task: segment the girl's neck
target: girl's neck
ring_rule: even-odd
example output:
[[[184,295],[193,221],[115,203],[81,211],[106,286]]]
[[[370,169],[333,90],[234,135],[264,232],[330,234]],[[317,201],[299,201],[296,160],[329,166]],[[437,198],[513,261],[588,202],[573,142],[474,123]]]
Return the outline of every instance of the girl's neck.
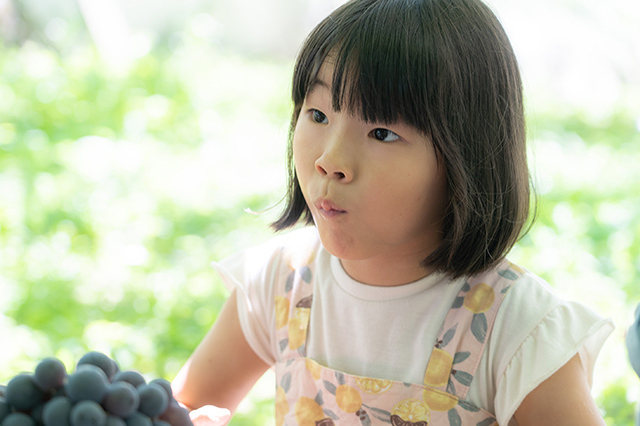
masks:
[[[409,260],[405,258],[400,261],[395,261],[392,259],[384,259],[348,260],[342,259],[340,260],[342,267],[351,278],[363,284],[378,286],[395,286],[407,284],[417,281],[434,272],[421,266],[421,261],[424,257]]]

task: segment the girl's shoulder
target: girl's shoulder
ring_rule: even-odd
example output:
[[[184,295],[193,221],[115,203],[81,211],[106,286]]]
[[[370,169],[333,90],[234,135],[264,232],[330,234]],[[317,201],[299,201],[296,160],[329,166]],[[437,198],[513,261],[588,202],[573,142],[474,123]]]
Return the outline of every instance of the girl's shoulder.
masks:
[[[497,321],[503,321],[511,327],[513,333],[527,335],[555,314],[567,322],[580,321],[580,319],[587,319],[592,321],[600,317],[595,311],[579,301],[566,297],[558,292],[555,287],[539,276],[529,270],[514,264],[510,263],[511,268],[518,273],[519,277],[514,281],[503,301]]]
[[[582,302],[559,294],[556,288],[540,277],[524,268],[520,268],[523,272],[506,295],[496,318],[491,339],[493,347],[493,368],[498,377],[512,377],[529,374],[533,375],[537,374],[541,377],[555,371],[576,353],[581,352],[586,371],[592,372],[595,359],[602,345],[613,329],[613,323]],[[537,365],[533,370],[530,363],[537,359]],[[520,364],[521,371],[517,370]]]
[[[603,317],[580,301],[561,296],[555,287],[531,271],[510,263],[508,268],[519,274],[506,293],[497,314],[479,367],[469,394],[470,400],[495,412],[499,424],[507,424],[524,397],[534,388],[560,368],[578,352],[588,377],[592,376],[596,358],[606,339],[613,330],[612,320]]]

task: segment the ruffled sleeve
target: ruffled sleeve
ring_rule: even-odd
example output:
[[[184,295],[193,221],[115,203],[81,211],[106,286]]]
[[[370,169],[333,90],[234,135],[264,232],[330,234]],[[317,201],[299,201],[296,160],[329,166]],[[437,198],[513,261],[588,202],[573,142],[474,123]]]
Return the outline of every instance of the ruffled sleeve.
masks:
[[[495,400],[496,413],[502,413],[498,418],[499,424],[507,424],[526,396],[541,383],[552,375],[569,361],[578,352],[590,383],[590,385],[597,356],[604,342],[614,328],[609,320],[600,318],[581,305],[573,304],[564,304],[553,309],[525,340],[507,367],[497,389]]]
[[[318,236],[313,228],[305,228],[277,236],[263,244],[248,249],[217,262],[212,262],[212,266],[219,274],[226,288],[230,291],[237,290],[237,305],[240,324],[246,340],[254,351],[265,363],[272,365],[276,363],[279,352],[275,336],[275,296],[280,284],[295,265],[302,253],[307,257],[313,255],[313,249],[317,249]]]
[[[503,350],[502,356],[496,357],[497,362],[493,364],[497,373],[497,378],[494,405],[499,425],[515,424],[509,422],[517,409],[528,394],[578,354],[591,385],[596,359],[605,341],[614,328],[611,320],[602,317],[582,304],[563,300],[556,297],[548,285],[536,277],[525,276],[523,282],[515,284],[501,318],[497,318],[498,328],[503,332],[501,336],[494,336],[502,342],[492,342]]]
[[[269,326],[274,319],[272,309],[267,308],[273,305],[273,294],[269,291],[271,287],[265,284],[268,273],[268,257],[265,252],[265,246],[240,252],[219,262],[212,262],[213,267],[218,273],[228,291],[237,291],[237,307],[240,324],[245,338],[252,349],[264,362],[270,365],[276,363],[270,339]]]

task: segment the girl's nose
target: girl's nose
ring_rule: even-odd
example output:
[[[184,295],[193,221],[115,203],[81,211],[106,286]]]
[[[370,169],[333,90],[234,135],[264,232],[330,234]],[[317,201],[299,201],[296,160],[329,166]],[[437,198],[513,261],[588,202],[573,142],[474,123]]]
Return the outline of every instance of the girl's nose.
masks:
[[[344,149],[339,146],[339,143],[334,143],[332,146],[328,147],[320,157],[316,160],[315,165],[316,171],[321,175],[338,181],[342,183],[349,183],[353,178],[353,168],[350,164],[348,154]]]

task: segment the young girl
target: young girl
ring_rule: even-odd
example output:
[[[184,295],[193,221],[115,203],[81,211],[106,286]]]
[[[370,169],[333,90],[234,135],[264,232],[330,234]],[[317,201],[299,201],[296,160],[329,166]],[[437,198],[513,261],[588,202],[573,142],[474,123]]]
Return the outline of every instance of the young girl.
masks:
[[[497,18],[480,0],[351,0],[318,25],[302,47],[293,76],[293,112],[289,153],[289,188],[286,209],[274,225],[279,231],[301,223],[308,225],[215,265],[233,292],[213,327],[173,383],[177,399],[191,409],[211,405],[233,410],[267,368],[276,368],[276,425],[495,425],[581,425],[604,424],[590,394],[590,380],[597,354],[613,325],[579,304],[558,299],[543,280],[504,259],[526,225],[530,201],[521,82],[513,50]]]

